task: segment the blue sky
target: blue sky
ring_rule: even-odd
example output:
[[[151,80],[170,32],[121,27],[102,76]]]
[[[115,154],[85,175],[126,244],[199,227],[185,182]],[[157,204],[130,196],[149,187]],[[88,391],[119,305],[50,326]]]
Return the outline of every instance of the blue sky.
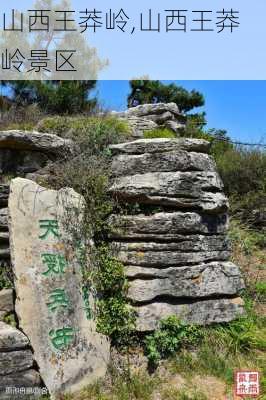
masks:
[[[178,85],[182,86],[189,90],[195,89],[201,92],[205,98],[205,106],[198,109],[207,113],[208,128],[213,128],[226,129],[232,139],[241,141],[254,143],[263,141],[266,144],[266,81],[173,81]],[[128,81],[98,81],[97,87],[96,91],[104,107],[111,110],[124,110],[126,107],[126,101],[129,90],[129,86]]]

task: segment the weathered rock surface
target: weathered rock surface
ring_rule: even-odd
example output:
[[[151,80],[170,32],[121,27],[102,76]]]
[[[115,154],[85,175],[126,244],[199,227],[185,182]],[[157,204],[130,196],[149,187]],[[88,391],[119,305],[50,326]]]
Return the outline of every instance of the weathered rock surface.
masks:
[[[20,372],[31,368],[33,364],[33,356],[31,350],[27,349],[29,350],[22,350],[7,352],[0,352],[0,363],[1,367],[0,372],[0,386],[1,384],[1,376],[8,375],[8,374]]]
[[[126,112],[127,114],[131,116],[142,117],[150,117],[151,115],[155,115],[159,116],[166,113],[166,112],[172,114],[176,115],[178,118],[181,114],[177,105],[178,104],[171,102],[173,103],[163,103],[147,104],[139,105],[135,107],[130,107]]]
[[[152,120],[148,120],[144,118],[131,116],[127,116],[127,118],[126,119],[131,129],[131,134],[133,138],[142,138],[144,134],[146,131],[150,131],[158,128],[158,125],[154,122]]]
[[[29,346],[29,341],[28,339],[22,332],[3,322],[0,322],[0,352],[13,351],[20,349],[24,349]]]
[[[192,266],[188,266],[177,268],[156,269],[152,268],[146,268],[131,266],[126,268],[126,272],[127,276],[140,277],[131,282],[128,295],[131,300],[135,302],[150,302],[159,297],[184,298],[195,298],[226,295],[233,295],[245,287],[238,267],[230,262],[213,262],[211,263]]]
[[[210,144],[203,140],[187,139],[142,140],[111,146],[113,154],[112,167],[113,182],[109,192],[121,203],[126,202],[125,215],[113,215],[109,217],[110,232],[109,237],[117,258],[123,263],[129,283],[128,297],[138,312],[137,331],[154,330],[158,325],[158,320],[172,314],[189,322],[204,324],[215,322],[228,321],[237,317],[238,313],[244,313],[241,301],[233,299],[245,285],[237,266],[228,261],[230,257],[230,247],[226,234],[228,226],[227,210],[228,202],[223,192],[223,185],[219,176],[213,159],[208,154]],[[167,110],[151,119],[157,122],[173,122]]]
[[[4,289],[0,291],[0,320],[2,320],[5,316],[6,315],[14,311],[14,294],[12,289]]]
[[[151,252],[149,251],[155,252],[169,251],[177,252],[175,251],[184,252],[197,252],[204,251],[208,252],[213,251],[229,251],[231,247],[228,238],[224,235],[212,235],[214,236],[206,235],[177,235],[174,242],[140,242],[113,242],[112,245],[114,251],[118,252],[122,251],[123,252]]]
[[[160,172],[183,171],[214,171],[216,170],[214,162],[207,154],[201,153],[181,151],[171,151],[163,153],[148,153],[133,155],[128,155],[122,154],[113,158],[112,165],[112,173],[115,177],[149,173],[160,171]]]
[[[171,151],[175,150],[178,151],[185,150],[183,151],[193,152],[208,153],[210,149],[210,142],[200,139],[181,138],[173,139],[161,138],[156,139],[141,139],[130,142],[123,143],[109,146],[111,151],[112,151],[113,155],[120,154],[129,154],[134,155],[146,153],[162,153]]]
[[[39,374],[35,369],[30,369],[25,371],[21,372],[14,373],[3,376],[0,377],[0,400],[7,400],[25,398],[27,399],[32,398],[37,398],[41,396],[34,396],[28,395],[27,397],[24,391],[27,387],[32,389],[41,387],[41,379]],[[15,387],[18,388],[18,392],[13,391]],[[33,391],[31,394],[35,393]]]
[[[43,133],[27,131],[12,130],[8,131],[0,131],[0,149],[19,150],[27,150],[36,151],[53,155],[60,155],[65,156],[72,153],[73,149],[73,144],[71,140],[64,139],[52,134]]]
[[[230,256],[230,252],[226,251],[210,251],[188,252],[164,251],[160,252],[156,251],[119,251],[117,254],[117,258],[125,265],[148,266],[156,268],[163,268],[169,266],[173,266],[177,267],[183,264],[195,264],[203,262],[207,262],[213,260],[227,260]]]
[[[222,189],[222,184],[217,174],[210,172],[166,172],[160,173],[150,173],[121,177],[117,178],[110,189],[110,193],[114,195],[117,199],[124,200],[128,202],[136,202],[144,204],[156,204],[181,208],[195,209],[215,213],[227,211],[228,205],[228,201],[224,194],[220,192]]]
[[[82,217],[83,199],[71,189],[63,189],[59,191],[48,190],[27,179],[17,178],[11,181],[9,203],[10,219],[9,223],[11,256],[14,270],[17,296],[16,311],[22,328],[29,338],[43,380],[53,397],[66,392],[74,392],[104,376],[109,358],[109,343],[105,337],[97,333],[93,315],[94,307],[92,294],[83,291],[81,264],[80,266],[79,249],[75,248],[72,230],[80,225]]]
[[[188,237],[185,235],[198,234],[213,234],[213,235],[225,233],[228,226],[228,220],[226,215],[224,214],[217,216],[206,215],[193,212],[162,212],[147,216],[143,215],[113,215],[109,217],[109,223],[111,231],[110,236],[111,238],[127,240],[126,239],[176,241],[184,240]]]
[[[179,110],[175,103],[158,103],[156,104],[148,104],[132,107],[123,112],[113,112],[113,114],[120,118],[125,119],[128,123],[132,130],[132,135],[134,138],[143,137],[145,131],[160,128],[167,128],[178,134],[180,130],[183,130],[185,126],[186,118]]]
[[[168,316],[175,315],[179,318],[188,323],[193,323],[201,325],[206,325],[214,323],[228,322],[244,314],[244,303],[242,299],[238,297],[226,299],[216,299],[196,301],[192,303],[181,302],[177,304],[158,302],[134,308],[137,314],[137,330],[142,332],[155,330],[159,327],[159,323],[162,318],[166,318]]]

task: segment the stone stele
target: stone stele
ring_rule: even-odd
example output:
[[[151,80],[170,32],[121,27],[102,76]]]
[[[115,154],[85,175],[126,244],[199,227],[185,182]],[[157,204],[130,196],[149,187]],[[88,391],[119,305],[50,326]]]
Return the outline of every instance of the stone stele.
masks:
[[[39,367],[41,376],[53,399],[57,399],[61,394],[75,392],[105,375],[109,357],[109,343],[106,337],[97,332],[94,319],[93,292],[90,288],[84,288],[82,282],[81,242],[77,240],[75,231],[82,219],[83,198],[71,189],[67,188],[58,191],[46,189],[29,180],[18,178],[12,180],[10,188],[9,207],[9,223],[11,256],[15,277],[15,283],[17,298],[15,307],[19,319],[20,327],[28,337],[34,352],[34,357]]]

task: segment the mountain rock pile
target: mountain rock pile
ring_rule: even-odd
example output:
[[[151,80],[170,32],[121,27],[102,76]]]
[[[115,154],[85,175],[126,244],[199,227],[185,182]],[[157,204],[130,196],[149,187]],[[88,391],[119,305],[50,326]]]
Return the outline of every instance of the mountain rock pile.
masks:
[[[110,146],[113,156],[112,166],[113,182],[109,192],[122,204],[127,203],[127,213],[111,216],[109,220],[111,231],[110,239],[117,252],[117,256],[123,263],[130,283],[128,297],[134,306],[137,313],[137,331],[149,331],[156,328],[161,318],[174,314],[186,321],[201,324],[229,321],[243,313],[243,302],[238,296],[239,291],[245,287],[238,267],[229,261],[230,255],[230,247],[227,236],[228,220],[228,202],[223,192],[223,185],[218,175],[214,161],[208,154],[210,144],[204,140],[188,139],[141,139],[131,142]]]

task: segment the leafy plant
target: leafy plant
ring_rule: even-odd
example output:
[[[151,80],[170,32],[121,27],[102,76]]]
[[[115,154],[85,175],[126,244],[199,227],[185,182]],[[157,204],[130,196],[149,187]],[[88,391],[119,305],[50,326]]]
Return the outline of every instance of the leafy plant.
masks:
[[[97,249],[98,256],[96,256],[95,263],[96,267],[92,279],[96,289],[100,296],[97,306],[98,310],[97,323],[97,327],[100,332],[109,336],[114,344],[119,345],[129,345],[135,326],[135,316],[132,308],[128,303],[126,296],[128,287],[124,272],[124,266],[115,257],[111,255],[110,249],[106,246],[102,246]]]
[[[202,336],[200,328],[194,325],[185,324],[181,321],[175,316],[170,316],[160,321],[160,328],[146,338],[145,342],[146,352],[149,362],[153,365],[158,364],[159,360],[171,356],[183,346],[194,345],[199,342]]]
[[[171,130],[166,128],[159,128],[148,131],[145,131],[143,136],[145,139],[162,138],[175,138],[177,137],[175,133]]]

